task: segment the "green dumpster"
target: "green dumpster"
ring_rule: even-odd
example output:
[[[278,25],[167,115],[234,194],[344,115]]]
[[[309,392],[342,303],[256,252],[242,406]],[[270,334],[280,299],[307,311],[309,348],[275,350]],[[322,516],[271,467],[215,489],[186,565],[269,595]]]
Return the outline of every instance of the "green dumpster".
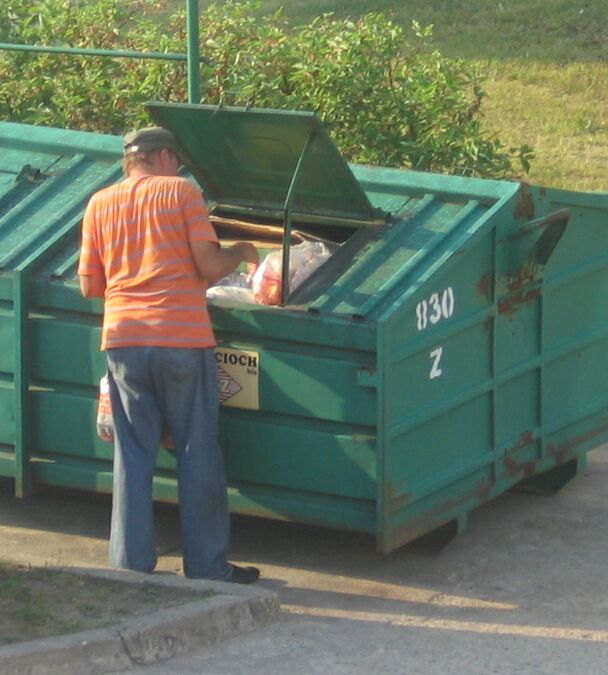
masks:
[[[587,452],[607,440],[608,391],[601,367],[608,355],[608,194],[585,194],[531,187],[514,182],[481,180],[346,164],[314,114],[171,104],[150,105],[152,118],[173,130],[185,153],[187,169],[204,190],[220,239],[251,237],[264,249],[279,250],[286,264],[300,236],[331,242],[333,255],[295,290],[284,283],[280,305],[268,306],[229,300],[211,300],[222,389],[221,440],[227,463],[231,507],[234,512],[375,534],[378,550],[386,553],[430,531],[447,538],[464,528],[471,510],[516,485],[553,492],[583,469]],[[0,475],[14,477],[17,494],[25,495],[40,484],[110,492],[112,447],[95,437],[97,387],[105,365],[99,346],[101,304],[80,297],[76,276],[81,215],[91,192],[120,178],[120,138],[0,122]],[[173,456],[161,449],[155,480],[156,499],[177,500]]]

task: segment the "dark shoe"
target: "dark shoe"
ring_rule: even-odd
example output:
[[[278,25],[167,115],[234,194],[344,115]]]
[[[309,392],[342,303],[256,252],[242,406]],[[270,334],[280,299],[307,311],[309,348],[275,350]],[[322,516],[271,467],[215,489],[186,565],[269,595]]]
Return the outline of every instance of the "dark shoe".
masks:
[[[230,583],[245,584],[250,584],[254,583],[259,579],[260,571],[258,568],[252,566],[246,567],[240,567],[233,564],[232,566],[232,573],[227,579],[223,580]]]

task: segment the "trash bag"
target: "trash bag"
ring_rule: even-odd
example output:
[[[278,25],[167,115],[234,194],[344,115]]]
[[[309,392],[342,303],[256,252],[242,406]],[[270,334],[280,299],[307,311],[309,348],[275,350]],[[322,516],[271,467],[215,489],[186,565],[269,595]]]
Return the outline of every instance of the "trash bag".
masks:
[[[209,299],[226,300],[233,300],[238,302],[254,304],[255,302],[251,288],[251,276],[243,272],[234,272],[219,280],[212,286],[207,289],[206,296]]]
[[[300,285],[333,254],[325,243],[317,241],[305,241],[292,247],[290,252],[289,275],[289,289],[291,293]],[[252,288],[255,301],[260,304],[273,305],[279,304],[281,298],[282,272],[282,250],[277,250],[268,254],[256,271],[252,280]]]
[[[227,300],[232,300],[245,303],[255,303],[252,289],[235,286],[225,286],[215,286],[208,289],[206,295],[208,299]]]
[[[252,288],[254,301],[261,304],[272,305],[279,304],[281,297],[281,289],[282,251],[278,250],[268,254],[256,271],[252,280]]]
[[[107,442],[114,442],[114,429],[109,389],[109,382],[106,374],[100,379],[99,386],[99,394],[97,415],[96,424],[97,434],[99,438]]]
[[[251,280],[250,275],[244,272],[234,272],[218,280],[209,290],[212,288],[216,289],[220,287],[249,288],[251,288]]]

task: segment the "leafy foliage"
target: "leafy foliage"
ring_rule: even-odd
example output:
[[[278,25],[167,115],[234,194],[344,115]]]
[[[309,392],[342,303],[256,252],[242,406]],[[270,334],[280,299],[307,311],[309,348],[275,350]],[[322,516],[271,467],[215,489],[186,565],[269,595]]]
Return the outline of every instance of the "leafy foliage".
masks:
[[[528,146],[509,148],[482,130],[483,74],[460,60],[448,59],[432,47],[432,28],[413,23],[411,35],[380,13],[371,13],[356,21],[335,19],[330,13],[294,29],[280,11],[262,18],[255,15],[260,3],[229,1],[209,7],[201,16],[201,51],[210,61],[200,66],[204,102],[264,107],[316,110],[348,161],[488,177],[509,177],[528,169],[532,151]],[[185,63],[0,51],[0,119],[117,133],[146,121],[142,103],[151,100],[185,101],[187,88]],[[145,51],[185,52],[185,19],[182,11],[159,21],[168,11],[162,0],[0,0],[0,40],[21,43]]]

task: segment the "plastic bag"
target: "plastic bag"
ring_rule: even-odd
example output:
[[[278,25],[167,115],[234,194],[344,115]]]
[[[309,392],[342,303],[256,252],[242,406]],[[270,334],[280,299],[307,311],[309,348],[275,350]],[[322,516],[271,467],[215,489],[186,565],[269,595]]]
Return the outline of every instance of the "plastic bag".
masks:
[[[107,442],[114,442],[114,429],[109,389],[109,382],[106,374],[100,379],[99,386],[99,394],[96,427],[98,437]]]
[[[300,285],[319,267],[331,256],[331,251],[324,243],[317,241],[305,241],[300,244],[292,247],[290,253],[289,276],[289,289],[291,293]],[[279,304],[281,298],[282,254],[281,249],[269,253],[254,274],[252,281],[252,288],[255,301],[262,304],[271,305]]]
[[[281,281],[282,259],[282,251],[278,250],[268,254],[256,271],[252,280],[252,289],[255,302],[268,305],[275,305],[279,303],[281,298]]]
[[[242,272],[234,272],[216,282],[213,286],[207,289],[206,296],[208,299],[229,300],[245,303],[255,303],[251,286],[251,280],[250,275]]]
[[[215,286],[208,289],[206,295],[208,299],[228,300],[232,300],[245,303],[255,303],[253,292],[250,288],[227,286]]]
[[[99,391],[98,406],[96,424],[97,435],[104,441],[114,443],[114,427],[109,387],[109,382],[106,374],[100,379],[99,386]],[[174,447],[171,437],[167,430],[163,430],[161,441],[161,445],[165,448],[170,449]]]
[[[234,272],[217,281],[209,290],[222,287],[241,288],[251,288],[251,278],[246,272]]]

